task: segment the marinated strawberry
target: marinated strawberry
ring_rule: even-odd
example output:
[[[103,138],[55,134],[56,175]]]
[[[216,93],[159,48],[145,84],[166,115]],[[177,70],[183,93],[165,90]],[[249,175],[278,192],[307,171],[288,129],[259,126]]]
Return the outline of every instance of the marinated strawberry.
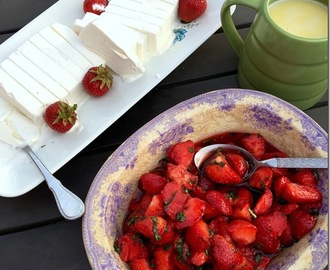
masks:
[[[171,259],[173,253],[173,249],[172,245],[163,245],[165,246],[161,246],[157,247],[154,253],[154,257],[155,269],[158,270],[175,270],[173,262]]]
[[[183,189],[178,183],[174,182],[170,182],[165,185],[164,189],[161,193],[163,199],[165,212],[169,215],[168,216],[174,220],[176,220],[176,218],[177,214],[181,212],[186,202],[190,196],[186,193],[183,190]]]
[[[107,93],[112,86],[113,82],[113,78],[111,74],[109,69],[105,66],[99,65],[101,66],[96,67],[92,67],[88,70],[84,76],[82,81],[84,88],[88,94],[89,94],[96,97],[102,96]]]
[[[231,152],[225,154],[226,158],[227,159],[229,163],[238,175],[242,178],[246,173],[248,168],[248,164],[246,160],[243,157],[243,156],[237,153]]]
[[[322,195],[320,191],[315,187],[311,186],[302,185],[294,183],[288,183],[282,194],[283,199],[284,199],[289,202],[294,203],[312,203],[320,201],[322,199]]]
[[[166,178],[154,173],[145,173],[141,175],[139,182],[139,188],[144,192],[152,195],[159,194],[160,194],[164,187],[167,183],[167,178]]]
[[[315,172],[311,169],[307,168],[306,169],[302,169],[293,174],[290,178],[291,181],[298,184],[310,186],[314,186],[315,187],[317,183],[317,176]]]
[[[153,195],[149,205],[146,210],[145,212],[145,216],[156,216],[165,217],[166,215],[166,213],[164,207],[163,197],[159,194],[155,195]]]
[[[257,228],[257,227],[250,222],[249,221],[237,219],[230,222],[228,226],[228,231],[231,236],[231,238],[238,244],[236,245],[242,246],[250,244],[254,242],[256,238]]]
[[[45,111],[44,116],[45,121],[50,128],[60,133],[65,133],[69,131],[75,124],[77,120],[77,114],[76,112],[77,106],[75,103],[72,107],[67,103],[63,101],[58,101],[48,106]]]
[[[162,239],[162,235],[165,231],[167,224],[166,220],[161,217],[154,216],[150,217],[147,217],[144,219],[137,221],[134,225],[135,231],[148,238],[150,241],[155,242],[159,241]]]
[[[149,260],[144,258],[140,258],[138,259],[134,259],[129,262],[129,265],[132,270],[153,270],[153,267],[150,266],[149,261]]]
[[[145,246],[144,245],[142,240],[138,234],[132,233],[127,233],[120,237],[115,241],[114,246],[115,251],[119,254],[120,258],[125,262],[128,262],[136,259],[143,258],[147,258],[148,256],[148,252]]]
[[[292,230],[293,237],[297,240],[301,239],[301,238],[312,230],[315,226],[317,221],[316,216],[306,211],[302,210],[298,208],[298,209],[293,212],[289,217],[289,222],[291,226]]]
[[[108,0],[84,0],[83,5],[83,7],[84,13],[91,12],[89,13],[94,13],[98,15],[99,15],[106,10],[105,9],[109,2]]]
[[[188,198],[188,199],[185,203],[183,208],[182,211],[178,212],[176,216],[176,228],[180,230],[187,227],[191,226],[195,223],[201,219],[204,214],[205,208],[205,202],[197,198]]]
[[[182,165],[186,168],[187,168],[191,165],[194,155],[194,145],[193,141],[189,140],[182,142],[180,142],[174,145],[168,150],[167,155],[171,162],[172,162],[177,165]]]
[[[258,216],[264,214],[269,211],[272,205],[273,201],[273,194],[267,187],[263,192],[261,196],[259,197],[253,210],[256,215]]]
[[[255,171],[248,181],[250,187],[258,189],[263,189],[267,188],[270,189],[272,185],[273,177],[273,171],[271,168],[267,167],[260,167]]]
[[[201,219],[195,223],[191,226],[186,229],[185,236],[185,242],[187,243],[191,250],[196,251],[204,252],[208,250],[210,247],[210,242],[211,234],[208,227],[207,223]]]
[[[229,185],[234,185],[242,183],[242,179],[229,164],[222,152],[218,152],[208,161],[207,162],[204,168],[206,175],[213,181],[217,183]]]
[[[249,134],[240,141],[243,147],[244,148],[252,154],[256,159],[260,160],[263,155],[265,154],[266,145],[266,141],[265,140],[261,135],[257,134]]]
[[[199,17],[206,11],[207,7],[207,1],[205,0],[179,0],[178,12],[178,16],[181,21],[187,23],[191,22]]]
[[[175,165],[171,163],[168,163],[167,168],[166,174],[168,179],[175,182],[179,184],[184,188],[188,190],[193,190],[197,184],[198,182],[198,176],[191,173],[182,165]]]
[[[210,190],[206,192],[206,196],[205,198],[208,203],[213,207],[221,214],[229,216],[232,215],[232,206],[226,195],[226,194],[223,193],[218,191],[212,190]]]

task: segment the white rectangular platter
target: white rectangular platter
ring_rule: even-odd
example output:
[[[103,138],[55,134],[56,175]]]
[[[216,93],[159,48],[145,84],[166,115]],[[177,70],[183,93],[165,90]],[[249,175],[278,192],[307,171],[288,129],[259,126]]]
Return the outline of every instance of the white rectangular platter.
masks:
[[[46,126],[42,128],[40,140],[31,146],[41,160],[52,174],[70,160],[105,130],[179,65],[221,26],[220,11],[224,0],[208,0],[208,7],[206,12],[195,21],[189,24],[179,24],[179,28],[184,28],[182,40],[174,42],[170,49],[161,55],[150,59],[146,65],[146,71],[144,75],[135,81],[125,84],[118,76],[114,76],[114,85],[110,92],[101,98],[86,97],[82,103],[78,105],[79,128],[65,134],[59,134],[49,130]],[[13,197],[21,195],[33,189],[43,181],[43,177],[27,155],[21,149],[15,149],[0,141],[0,196],[7,197]],[[57,22],[71,27],[76,19],[83,18],[82,0],[60,0],[7,40],[0,47],[0,63],[4,60],[21,45],[33,35],[45,27]]]

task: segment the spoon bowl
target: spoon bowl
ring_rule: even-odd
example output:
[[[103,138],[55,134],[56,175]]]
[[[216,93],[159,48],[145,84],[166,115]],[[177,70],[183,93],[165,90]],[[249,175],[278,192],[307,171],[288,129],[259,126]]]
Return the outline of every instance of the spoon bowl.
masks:
[[[202,165],[215,153],[221,150],[232,150],[240,153],[247,162],[248,168],[245,174],[242,178],[243,180],[247,180],[255,171],[257,168],[266,166],[276,168],[328,168],[328,158],[273,158],[265,160],[260,161],[256,159],[252,154],[243,148],[234,145],[228,144],[213,144],[202,148],[195,154],[194,158],[194,162],[197,168],[200,170]]]

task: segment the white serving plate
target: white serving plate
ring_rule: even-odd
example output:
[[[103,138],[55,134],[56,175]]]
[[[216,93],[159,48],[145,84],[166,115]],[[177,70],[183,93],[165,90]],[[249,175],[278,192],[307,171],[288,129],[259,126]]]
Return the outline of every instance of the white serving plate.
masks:
[[[122,82],[120,78],[115,76],[113,89],[105,96],[101,98],[86,97],[83,103],[78,104],[79,127],[66,134],[60,134],[50,131],[46,126],[41,129],[41,136],[38,142],[31,146],[41,160],[52,174],[58,170],[112,124],[180,64],[221,26],[220,10],[224,0],[208,0],[208,7],[206,12],[198,19],[190,24],[180,25],[184,30],[181,35],[182,39],[175,42],[170,49],[161,55],[153,58],[148,61],[145,74],[136,81],[129,83]],[[4,143],[0,142],[0,150],[1,154],[0,161],[0,196],[7,197],[13,197],[21,195],[36,187],[44,180],[41,174],[25,153],[19,149],[13,149]],[[83,17],[82,0],[60,0],[3,43],[0,46],[0,63],[4,60],[30,37],[43,28],[57,22],[71,27],[75,19]]]

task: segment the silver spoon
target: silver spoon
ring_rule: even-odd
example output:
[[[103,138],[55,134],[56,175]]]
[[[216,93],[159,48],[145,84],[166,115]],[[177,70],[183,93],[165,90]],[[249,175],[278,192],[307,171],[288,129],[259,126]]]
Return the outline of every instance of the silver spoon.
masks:
[[[83,214],[85,210],[84,204],[80,198],[63,186],[59,180],[52,175],[39,159],[30,147],[28,145],[22,148],[30,157],[43,175],[48,185],[54,196],[59,210],[63,217],[69,220],[79,219]]]
[[[248,164],[248,169],[246,173],[242,178],[245,179],[249,178],[255,171],[257,168],[265,166],[276,168],[328,168],[328,158],[273,158],[265,160],[260,161],[256,160],[252,154],[244,149],[240,147],[234,145],[226,144],[214,144],[202,148],[195,154],[194,159],[195,164],[198,169],[200,169],[200,167],[211,155],[217,151],[222,149],[226,149],[238,151],[245,156],[245,158]]]

